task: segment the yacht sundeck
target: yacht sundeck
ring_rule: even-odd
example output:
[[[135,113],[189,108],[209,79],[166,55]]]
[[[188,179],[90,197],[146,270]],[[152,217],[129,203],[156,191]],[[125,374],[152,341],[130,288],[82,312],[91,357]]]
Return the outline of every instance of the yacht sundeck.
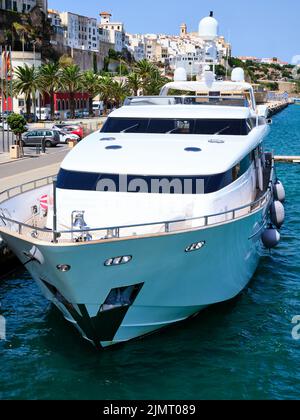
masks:
[[[61,165],[57,179],[50,177],[3,192],[1,196],[0,233],[39,285],[44,295],[57,306],[67,320],[79,330],[83,337],[99,348],[123,342],[145,335],[194,315],[210,305],[232,299],[246,287],[258,266],[263,241],[273,247],[279,240],[278,231],[270,227],[270,208],[273,224],[280,227],[284,218],[279,200],[283,200],[282,186],[277,182],[272,154],[264,151],[264,138],[270,132],[265,108],[256,106],[252,86],[241,80],[225,82],[205,79],[199,82],[175,81],[165,85],[160,96],[128,98],[123,107],[111,113],[101,131],[93,133],[70,152]]]

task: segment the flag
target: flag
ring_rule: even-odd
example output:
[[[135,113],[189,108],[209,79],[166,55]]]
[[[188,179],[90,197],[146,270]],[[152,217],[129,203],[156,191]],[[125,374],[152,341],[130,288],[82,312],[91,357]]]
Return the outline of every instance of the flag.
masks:
[[[5,54],[1,52],[0,55],[0,78],[3,79],[4,79],[3,74],[4,76],[3,61],[3,54]]]
[[[7,54],[6,59],[6,63],[7,77],[8,81],[11,81],[12,79],[12,75],[13,71],[12,67],[11,52],[12,51],[8,51]]]

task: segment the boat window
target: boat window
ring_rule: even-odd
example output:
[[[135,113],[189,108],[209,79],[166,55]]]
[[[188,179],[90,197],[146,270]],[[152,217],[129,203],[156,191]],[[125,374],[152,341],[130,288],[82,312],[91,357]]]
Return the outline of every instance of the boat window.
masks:
[[[176,134],[193,134],[194,130],[194,120],[174,119],[150,119],[147,132],[149,133]]]
[[[57,181],[57,188],[61,189],[87,191],[115,192],[134,193],[161,194],[206,194],[218,191],[229,185],[245,173],[251,163],[248,155],[238,166],[238,172],[237,168],[231,169],[224,173],[207,176],[197,175],[199,176],[165,176],[155,175],[151,176],[139,175],[125,175],[101,173],[94,173],[70,171],[62,169],[60,170]]]
[[[108,118],[101,131],[102,132],[119,133],[123,132],[132,133],[143,133],[147,132],[147,129],[149,121],[148,119],[123,118]]]
[[[130,133],[142,133],[165,134],[191,134],[214,135],[220,134],[225,135],[247,135],[253,128],[253,124],[251,120],[241,119],[168,119],[126,118],[108,118],[108,119],[101,131],[107,133],[119,133],[123,132]]]
[[[252,129],[247,125],[247,120],[243,119],[197,119],[195,122],[195,130],[194,134],[207,134],[215,135],[213,134],[232,135],[247,135]]]

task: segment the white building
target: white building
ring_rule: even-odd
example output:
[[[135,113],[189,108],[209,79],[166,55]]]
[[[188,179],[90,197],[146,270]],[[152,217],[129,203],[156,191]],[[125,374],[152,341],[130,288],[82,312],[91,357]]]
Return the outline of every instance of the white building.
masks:
[[[98,51],[98,36],[97,21],[95,18],[91,18],[69,12],[60,12],[61,23],[64,29],[65,33],[65,45],[72,48],[93,51]]]
[[[60,14],[57,10],[49,9],[48,10],[48,15],[47,13],[48,20],[50,23],[52,27],[51,43],[55,47],[57,51],[63,52],[64,50],[65,42],[64,33],[64,29],[62,25],[62,21],[60,15]]]
[[[25,64],[30,67],[34,66],[38,68],[42,65],[41,53],[26,52],[22,52],[12,51],[12,67],[13,71],[19,66],[24,66]],[[13,108],[14,112],[18,113],[25,112],[25,98],[23,94],[19,94],[18,96],[13,98]],[[36,107],[38,107],[39,101],[39,95],[37,92],[36,97]],[[32,103],[32,113],[34,108]]]
[[[140,61],[146,58],[145,51],[145,44],[144,37],[140,35],[135,35],[127,34],[128,42],[128,49],[131,53],[136,61]]]
[[[121,22],[112,22],[111,19],[112,15],[110,13],[106,12],[101,12],[100,15],[101,19],[100,23],[99,28],[108,31],[109,35],[109,42],[114,45],[114,49],[118,52],[121,52],[126,46],[126,36],[124,24]]]
[[[140,60],[144,58],[154,62],[160,62],[169,66],[174,70],[179,67],[184,67],[188,74],[195,75],[202,71],[203,66],[208,65],[213,66],[224,63],[223,58],[231,55],[231,48],[230,44],[226,43],[225,38],[218,33],[219,29],[218,23],[211,12],[209,17],[204,18],[200,21],[198,31],[189,33],[186,23],[180,26],[180,32],[179,36],[150,34],[140,35],[129,35],[129,49],[133,54],[136,60]]]
[[[20,13],[24,13],[29,12],[36,6],[40,7],[43,10],[46,15],[47,11],[47,5],[48,1],[46,0],[0,0],[0,9],[5,10],[12,11]]]

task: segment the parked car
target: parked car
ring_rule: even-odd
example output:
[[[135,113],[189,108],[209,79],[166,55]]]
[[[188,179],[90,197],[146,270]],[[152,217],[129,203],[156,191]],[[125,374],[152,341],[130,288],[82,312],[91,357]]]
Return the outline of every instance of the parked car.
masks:
[[[53,125],[52,129],[57,130],[57,129],[63,131],[67,134],[73,134],[77,135],[80,139],[82,139],[84,134],[83,131],[83,129],[81,125],[67,124],[57,124]]]
[[[57,131],[59,134],[60,138],[60,142],[66,144],[71,140],[75,140],[79,141],[80,139],[81,138],[77,135],[69,133],[67,133],[62,130],[57,130]]]
[[[75,118],[88,118],[89,116],[89,112],[86,110],[82,110],[84,111],[76,111],[75,114]]]
[[[59,133],[55,130],[30,130],[22,135],[22,143],[23,147],[41,145],[44,138],[45,140],[45,146],[48,148],[55,146],[56,146],[61,143],[60,142],[60,137]]]
[[[68,129],[68,132],[72,134],[78,135],[80,138],[81,139],[82,139],[84,135],[83,128],[81,125],[70,125]]]

